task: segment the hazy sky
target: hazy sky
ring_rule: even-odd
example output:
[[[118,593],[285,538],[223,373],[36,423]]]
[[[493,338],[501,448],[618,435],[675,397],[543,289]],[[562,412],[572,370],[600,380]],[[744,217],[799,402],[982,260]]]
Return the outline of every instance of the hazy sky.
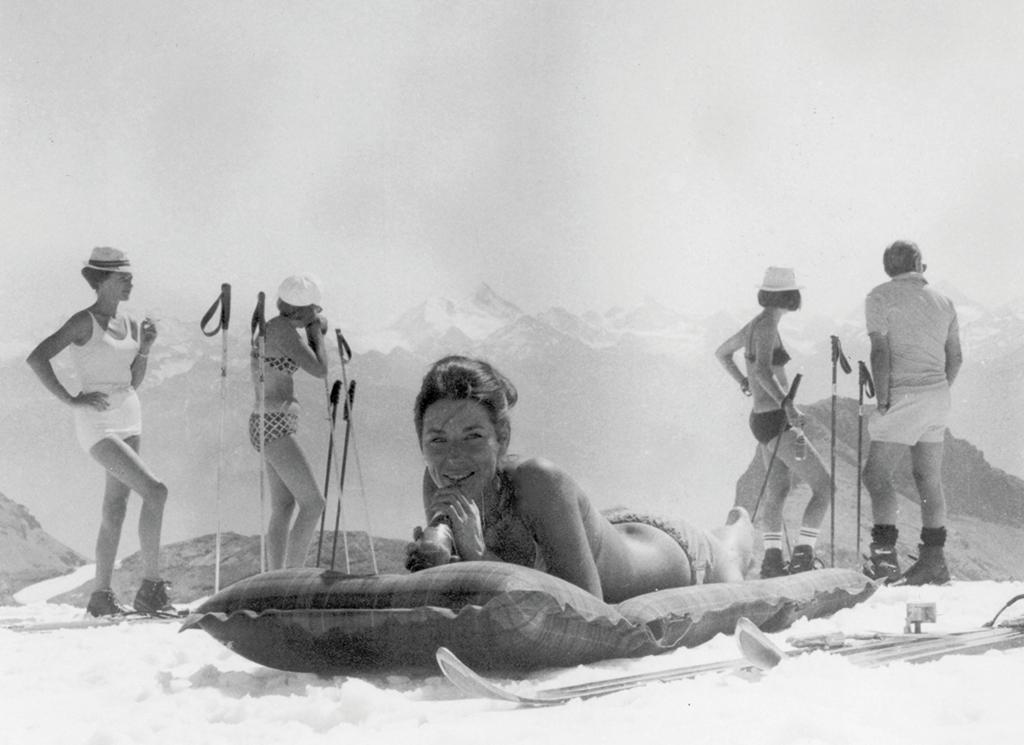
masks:
[[[136,307],[198,317],[226,280],[235,286],[236,306],[250,312],[257,289],[272,292],[286,273],[313,269],[326,280],[331,321],[374,327],[433,294],[459,298],[483,280],[529,311],[560,304],[578,312],[653,299],[692,314],[753,305],[753,289],[768,264],[794,265],[805,284],[808,308],[845,314],[882,276],[879,253],[897,236],[919,241],[933,278],[947,280],[970,295],[994,304],[1021,296],[1024,162],[1024,2],[998,2],[573,2],[341,2],[53,2],[0,0],[0,291],[21,312],[3,325],[6,338],[41,334],[93,297],[77,272],[93,244],[127,249],[136,266]]]

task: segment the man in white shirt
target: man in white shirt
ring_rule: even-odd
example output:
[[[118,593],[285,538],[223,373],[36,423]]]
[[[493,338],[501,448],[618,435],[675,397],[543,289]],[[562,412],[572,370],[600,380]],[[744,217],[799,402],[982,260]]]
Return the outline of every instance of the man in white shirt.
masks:
[[[867,422],[871,443],[862,477],[871,497],[873,520],[871,554],[864,572],[873,578],[907,585],[942,584],[950,579],[944,555],[946,506],[940,477],[945,435],[950,405],[950,388],[962,364],[957,315],[952,301],[929,287],[923,275],[926,268],[917,245],[899,240],[886,249],[882,263],[891,280],[874,288],[867,296],[865,307],[867,329],[871,344],[871,366],[876,388],[877,408]],[[919,559],[901,576],[896,549],[898,504],[892,476],[909,448],[921,505],[922,525]]]

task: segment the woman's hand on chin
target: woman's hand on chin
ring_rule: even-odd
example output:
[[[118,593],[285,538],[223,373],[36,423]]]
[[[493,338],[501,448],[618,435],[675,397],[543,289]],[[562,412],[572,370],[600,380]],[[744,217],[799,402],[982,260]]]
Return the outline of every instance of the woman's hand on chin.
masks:
[[[457,487],[442,487],[434,493],[431,502],[432,524],[437,522],[439,518],[448,523],[453,535],[456,553],[465,560],[478,560],[484,558],[485,548],[480,510],[475,502],[460,492]]]

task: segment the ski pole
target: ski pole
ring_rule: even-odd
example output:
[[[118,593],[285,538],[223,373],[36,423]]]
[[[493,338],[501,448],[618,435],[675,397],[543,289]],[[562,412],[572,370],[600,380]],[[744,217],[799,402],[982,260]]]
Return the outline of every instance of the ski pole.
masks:
[[[872,398],[875,394],[874,384],[869,369],[863,361],[858,361],[859,375],[858,420],[857,453],[856,507],[857,515],[856,523],[857,527],[856,536],[855,556],[860,557],[861,514],[862,508],[861,496],[862,492],[862,461],[864,397]]]
[[[341,368],[343,390],[347,396],[354,395],[354,390],[350,391],[349,382],[347,376],[347,363],[352,359],[352,351],[340,328],[335,327],[335,334]],[[337,526],[340,522],[341,513],[343,508],[341,501],[342,495],[339,490],[339,500],[337,506],[336,524],[335,533],[332,537],[332,569],[337,543]],[[343,464],[347,457],[348,443],[348,422],[346,416],[346,437],[344,441],[344,447]],[[348,556],[347,532],[343,537],[344,551]],[[343,489],[343,485],[339,483],[339,489]],[[343,408],[343,415],[347,410]]]
[[[838,336],[831,334],[831,420],[830,429],[831,433],[830,444],[830,566],[835,567],[835,533],[836,529],[835,506],[836,482],[836,419],[837,397],[837,362],[845,374],[851,373],[851,367],[842,350],[841,344]]]
[[[221,333],[222,348],[220,378],[220,407],[216,489],[215,573],[214,592],[219,592],[220,586],[221,554],[221,503],[223,471],[222,465],[224,446],[228,349],[227,332],[230,320],[231,298],[231,285],[222,282],[220,294],[201,319],[200,326],[202,333],[209,338]],[[208,325],[219,309],[219,320],[216,328]]]
[[[334,441],[337,410],[342,384],[341,380],[336,379],[328,395],[329,417],[330,426],[326,470],[324,485],[325,509],[321,512],[320,528],[316,556],[316,568],[320,566],[326,516],[326,502],[329,492],[330,475],[335,445]]]
[[[267,481],[267,466],[265,452],[266,411],[265,390],[265,362],[266,340],[265,293],[261,291],[258,295],[251,323],[251,340],[257,361],[258,435],[260,459],[259,487],[260,497],[260,573],[266,572],[266,531],[265,508]]]
[[[330,569],[334,571],[338,534],[339,530],[345,477],[347,465],[348,447],[352,423],[351,413],[354,402],[355,388],[356,381],[352,379],[349,383],[345,398],[345,404],[343,410],[343,414],[346,424],[338,489],[339,495],[334,530]],[[346,571],[350,570],[346,537],[345,551],[346,555]]]
[[[766,471],[761,487],[759,495],[751,515],[751,522],[755,519],[766,489],[770,475],[781,442],[783,431],[776,436],[776,442],[767,466]],[[802,374],[798,373],[794,378],[789,390],[780,403],[783,408],[787,402],[794,400],[802,378]]]

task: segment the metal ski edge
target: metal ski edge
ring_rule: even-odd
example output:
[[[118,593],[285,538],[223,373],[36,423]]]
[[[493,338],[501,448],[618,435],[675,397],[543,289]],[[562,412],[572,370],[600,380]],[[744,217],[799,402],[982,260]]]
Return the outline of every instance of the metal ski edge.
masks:
[[[148,622],[160,622],[183,621],[188,615],[187,611],[177,611],[173,613],[148,614],[133,612],[117,616],[87,617],[65,621],[17,623],[0,625],[0,630],[4,630],[25,633],[66,630],[101,628],[111,628],[135,623]]]

